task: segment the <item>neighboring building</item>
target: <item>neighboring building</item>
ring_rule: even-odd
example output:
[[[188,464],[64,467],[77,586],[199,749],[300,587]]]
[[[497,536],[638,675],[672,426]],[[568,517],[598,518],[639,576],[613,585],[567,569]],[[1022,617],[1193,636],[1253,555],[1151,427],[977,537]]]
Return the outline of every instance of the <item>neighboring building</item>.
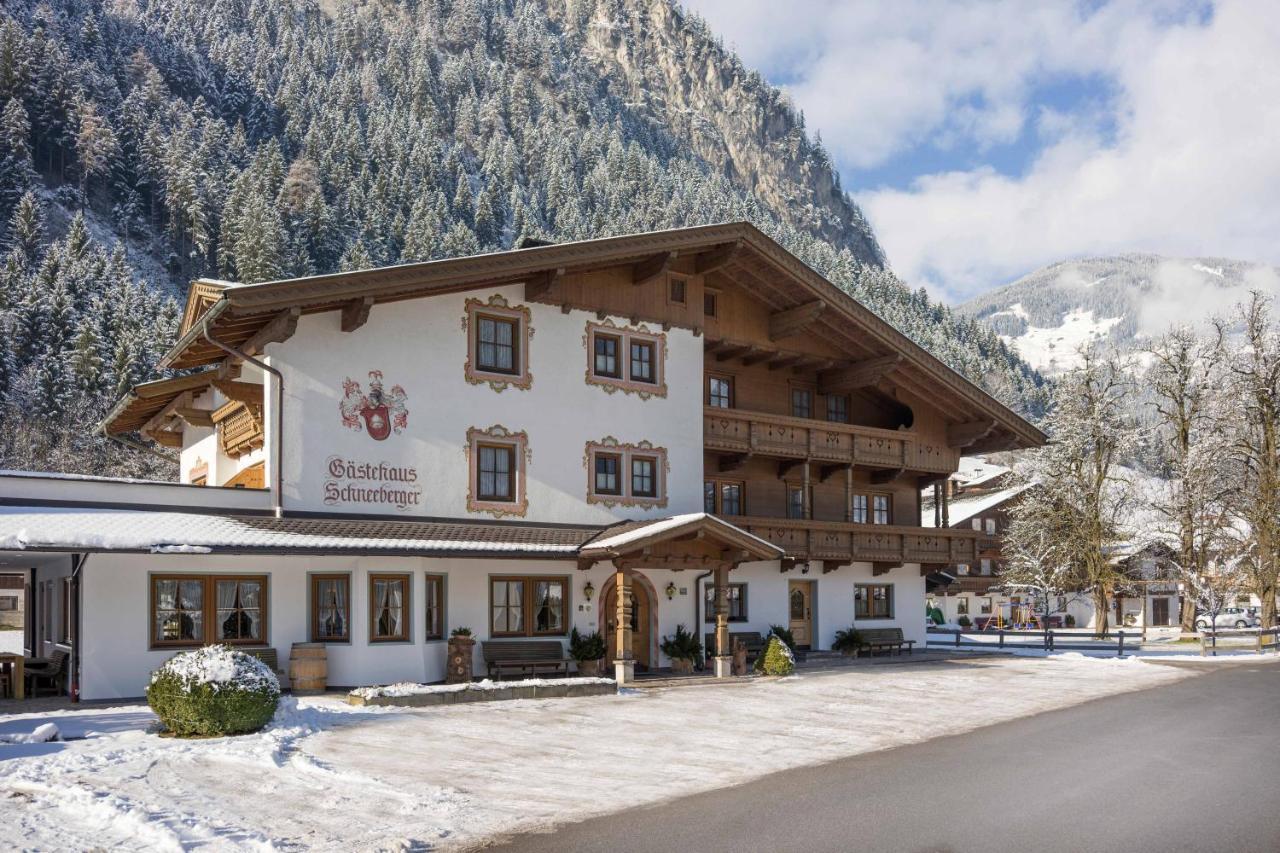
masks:
[[[0,572],[0,629],[22,628],[25,623],[26,596],[25,591],[25,573],[6,573]]]
[[[441,680],[449,628],[469,626],[480,641],[541,637],[564,642],[572,626],[606,635],[619,677],[669,665],[657,646],[679,623],[717,632],[716,671],[727,672],[727,631],[789,626],[801,645],[828,649],[835,632],[852,624],[900,627],[909,639],[924,640],[925,573],[978,559],[978,531],[928,528],[921,518],[920,489],[953,473],[962,452],[1032,447],[1045,441],[1041,432],[938,361],[750,225],[738,223],[626,236],[255,285],[200,280],[191,287],[179,341],[161,364],[185,375],[137,386],[103,421],[108,436],[137,434],[180,457],[180,485],[34,475],[0,477],[0,546],[42,561],[30,574],[33,587],[67,581],[68,597],[39,618],[43,648],[73,647],[72,667],[84,698],[137,696],[151,671],[176,650],[216,641],[275,647],[283,663],[293,642],[326,642],[330,684]]]

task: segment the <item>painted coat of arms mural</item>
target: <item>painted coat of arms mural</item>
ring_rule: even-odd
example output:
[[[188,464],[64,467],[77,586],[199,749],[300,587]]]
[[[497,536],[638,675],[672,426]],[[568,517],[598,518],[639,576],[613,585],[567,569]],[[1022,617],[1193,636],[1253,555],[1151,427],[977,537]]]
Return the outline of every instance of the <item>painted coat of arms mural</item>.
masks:
[[[398,434],[407,426],[408,411],[405,403],[407,396],[401,385],[394,385],[388,390],[384,388],[382,371],[375,370],[368,373],[369,392],[364,391],[360,383],[348,377],[343,382],[344,398],[338,403],[343,425],[355,431],[365,430],[375,440],[385,440],[393,431]]]

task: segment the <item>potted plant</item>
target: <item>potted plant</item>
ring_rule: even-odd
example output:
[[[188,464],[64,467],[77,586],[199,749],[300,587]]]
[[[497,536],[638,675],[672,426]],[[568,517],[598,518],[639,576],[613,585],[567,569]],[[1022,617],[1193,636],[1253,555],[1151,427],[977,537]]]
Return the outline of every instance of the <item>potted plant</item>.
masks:
[[[601,661],[606,652],[606,642],[597,631],[582,636],[576,627],[571,632],[569,647],[570,654],[577,663],[577,670],[580,675],[586,677],[599,677]]]
[[[668,637],[664,635],[660,648],[663,654],[670,658],[672,662],[672,672],[679,674],[692,674],[694,661],[698,659],[702,652],[701,643],[687,630],[683,624],[678,624],[674,636]]]
[[[862,641],[860,633],[856,628],[852,627],[837,631],[832,646],[832,650],[841,652],[845,656],[854,657],[858,656]]]
[[[968,615],[962,615],[957,619],[957,624],[963,629],[967,629],[971,627],[972,623]]]
[[[1065,615],[1064,623],[1065,627],[1070,628],[1076,628],[1076,620],[1074,616],[1070,614]]]
[[[446,675],[446,683],[466,683],[471,681],[473,673],[473,651],[475,643],[471,629],[467,627],[456,627],[451,631],[447,646]]]
[[[453,628],[450,634],[451,638],[457,637],[472,638],[472,632],[469,627],[460,627],[462,626]]]

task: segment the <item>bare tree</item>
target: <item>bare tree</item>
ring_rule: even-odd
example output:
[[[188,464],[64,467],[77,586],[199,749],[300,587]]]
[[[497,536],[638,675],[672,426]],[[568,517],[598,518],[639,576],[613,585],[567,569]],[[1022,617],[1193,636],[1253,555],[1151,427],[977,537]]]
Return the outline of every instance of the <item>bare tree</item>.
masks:
[[[1228,435],[1234,482],[1228,498],[1239,530],[1245,531],[1239,552],[1240,567],[1250,591],[1261,600],[1263,628],[1270,628],[1276,624],[1276,597],[1280,563],[1280,332],[1272,323],[1269,298],[1255,291],[1249,302],[1238,310],[1239,335],[1227,346],[1225,356],[1226,369],[1224,402],[1218,417],[1219,428]],[[1224,338],[1228,328],[1226,321],[1217,323]]]
[[[1116,353],[1091,348],[1081,351],[1081,365],[1064,376],[1055,390],[1046,425],[1052,442],[1029,454],[1018,475],[1040,487],[1026,491],[1011,513],[1015,520],[1012,546],[1032,555],[1037,548],[1035,537],[1044,536],[1066,568],[1064,575],[1076,589],[1087,590],[1094,600],[1096,632],[1103,635],[1108,630],[1108,606],[1120,575],[1109,557],[1121,540],[1122,522],[1131,508],[1133,489],[1120,464],[1134,455],[1138,445],[1138,431],[1129,401],[1135,386],[1127,366]]]
[[[1225,461],[1229,457],[1226,439],[1215,418],[1222,381],[1222,336],[1202,337],[1188,327],[1178,327],[1156,340],[1146,351],[1151,360],[1145,378],[1152,393],[1157,420],[1157,448],[1163,482],[1150,501],[1168,537],[1177,542],[1174,559],[1176,572],[1186,585],[1205,574],[1213,555],[1223,548],[1222,536],[1228,522],[1224,499],[1230,487]],[[1195,631],[1196,598],[1188,594],[1183,597],[1180,620],[1183,631]]]
[[[1053,518],[1040,517],[1037,512],[1029,511],[1023,514],[1015,514],[1005,532],[1006,567],[1002,573],[1005,582],[1001,585],[1007,593],[1029,595],[1033,612],[1039,619],[1042,626],[1047,626],[1048,617],[1065,613],[1069,604],[1080,598],[1079,579],[1073,567],[1068,549],[1063,547],[1063,532],[1055,530]],[[1033,511],[1043,509],[1048,504],[1042,502],[1029,505]]]

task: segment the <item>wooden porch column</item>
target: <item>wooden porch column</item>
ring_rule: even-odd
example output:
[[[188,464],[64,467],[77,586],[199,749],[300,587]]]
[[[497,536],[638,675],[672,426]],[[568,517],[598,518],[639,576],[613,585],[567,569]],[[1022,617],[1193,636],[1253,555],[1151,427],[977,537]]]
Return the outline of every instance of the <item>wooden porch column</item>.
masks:
[[[851,465],[845,469],[845,522],[853,522],[853,498],[854,494],[853,487],[853,466]]]
[[[803,495],[802,502],[804,519],[812,519],[810,463],[806,459],[802,466],[802,481]]]
[[[950,527],[949,516],[949,501],[951,489],[951,481],[949,477],[943,481],[941,509],[942,527]]]
[[[717,678],[727,677],[731,674],[732,652],[729,643],[728,614],[728,565],[721,564],[714,569],[714,587],[715,637],[716,645],[714,661],[714,673]]]
[[[940,483],[935,483],[933,488],[934,496],[934,524],[935,528],[942,528],[942,505],[941,494],[942,488]]]
[[[616,571],[616,612],[615,633],[617,656],[614,662],[615,668],[615,679],[619,685],[634,682],[635,661],[632,646],[632,575],[629,569],[619,565]]]

